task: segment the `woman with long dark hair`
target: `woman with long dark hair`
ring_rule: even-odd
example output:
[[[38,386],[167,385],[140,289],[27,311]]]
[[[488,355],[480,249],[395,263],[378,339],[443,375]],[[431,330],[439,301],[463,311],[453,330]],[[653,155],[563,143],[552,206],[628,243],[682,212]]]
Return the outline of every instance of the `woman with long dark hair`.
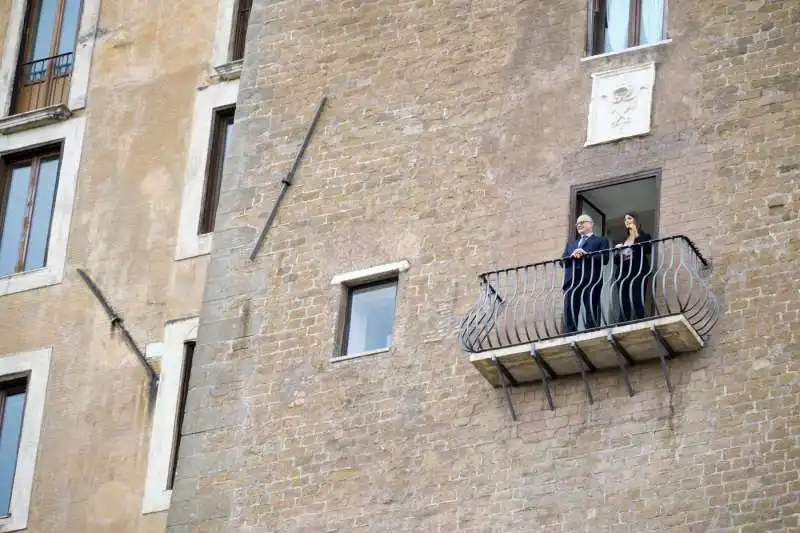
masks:
[[[651,236],[643,230],[636,214],[630,212],[625,214],[624,219],[627,235],[625,240],[615,246],[615,284],[620,313],[620,322],[638,320],[646,317],[645,296],[650,276]]]

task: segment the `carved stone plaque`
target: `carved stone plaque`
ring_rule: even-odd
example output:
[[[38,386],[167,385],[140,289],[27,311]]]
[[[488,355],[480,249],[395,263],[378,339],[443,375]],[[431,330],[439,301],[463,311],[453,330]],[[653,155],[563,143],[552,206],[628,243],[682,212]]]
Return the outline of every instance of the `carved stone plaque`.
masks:
[[[592,93],[590,102],[586,146],[603,143],[623,138],[646,134],[650,131],[653,87],[655,78],[655,62],[650,62],[641,65],[631,66],[593,74]]]

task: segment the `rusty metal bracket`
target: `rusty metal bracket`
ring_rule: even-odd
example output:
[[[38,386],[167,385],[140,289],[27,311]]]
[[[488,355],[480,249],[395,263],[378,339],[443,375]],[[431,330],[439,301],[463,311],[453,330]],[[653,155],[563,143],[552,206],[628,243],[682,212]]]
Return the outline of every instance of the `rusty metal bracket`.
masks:
[[[318,106],[299,150],[296,156],[292,166],[287,174],[282,180],[282,187],[276,200],[249,257],[250,261],[254,260],[262,246],[266,238],[268,232],[277,214],[278,207],[292,183],[292,181],[297,170],[319,120],[320,116],[327,101],[327,97],[323,96]]]
[[[612,333],[608,333],[607,340],[614,350],[616,352],[620,368],[624,377],[630,397],[635,394],[630,379],[628,371],[628,367],[635,363],[627,351],[616,339]]]
[[[587,370],[594,372],[596,368],[582,349],[577,343],[571,341],[570,345],[578,361],[582,380],[584,384],[585,390],[589,403],[593,405],[593,395],[586,374]]]
[[[550,410],[554,410],[555,407],[550,388],[549,383],[550,380],[556,377],[556,375],[552,369],[542,357],[538,351],[532,343],[530,350],[532,357],[536,363],[539,369],[541,374],[547,400]]]
[[[491,360],[498,372],[498,377],[505,395],[512,418],[512,420],[516,421],[517,417],[506,381],[507,378],[511,385],[512,386],[517,386],[517,382],[501,362],[494,356],[493,356]]]
[[[109,318],[112,331],[116,329],[120,331],[124,341],[136,356],[139,362],[148,374],[149,382],[149,395],[152,407],[155,400],[159,381],[159,377],[155,370],[147,360],[144,354],[135,342],[125,326],[122,318],[118,315],[95,283],[87,272],[80,268],[76,268],[79,276],[99,302]]]
[[[674,357],[676,354],[672,347],[655,327],[651,323],[650,328],[651,333],[670,358]],[[665,357],[662,351],[659,355],[662,373],[668,390],[671,394],[673,391],[671,381],[669,377],[668,369]]]

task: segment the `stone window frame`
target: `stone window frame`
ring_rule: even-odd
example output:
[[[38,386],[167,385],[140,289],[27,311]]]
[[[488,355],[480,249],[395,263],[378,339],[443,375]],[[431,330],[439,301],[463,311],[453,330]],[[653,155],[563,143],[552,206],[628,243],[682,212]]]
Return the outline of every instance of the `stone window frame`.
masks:
[[[215,35],[212,47],[210,62],[212,68],[221,79],[226,80],[238,79],[241,74],[243,59],[231,60],[233,42],[235,35],[236,12],[238,11],[239,0],[220,0],[217,14]]]
[[[173,490],[167,488],[175,449],[181,428],[177,426],[184,377],[188,375],[185,366],[186,357],[185,343],[196,342],[199,319],[194,317],[168,322],[164,327],[164,342],[147,345],[146,352],[149,359],[160,359],[160,370],[159,385],[154,408],[142,507],[142,515],[169,510]]]
[[[638,44],[629,46],[622,50],[595,53],[596,41],[598,39],[595,27],[597,25],[595,5],[604,6],[606,0],[587,0],[587,13],[585,54],[580,61],[585,61],[614,56],[643,49],[662,46],[671,42],[668,29],[669,0],[664,0],[664,10],[662,16],[662,34],[661,39],[654,43]],[[634,6],[635,2],[640,6],[642,0],[631,0],[630,17],[636,17],[636,27],[638,28],[638,18],[640,7],[636,8]],[[636,33],[638,39],[638,31],[634,32],[629,27],[629,35]]]
[[[58,284],[63,280],[66,264],[69,233],[75,199],[85,126],[85,117],[77,117],[69,120],[11,134],[0,136],[0,157],[49,145],[61,144],[61,162],[55,201],[52,214],[46,265],[42,268],[0,277],[0,296],[11,294]]]
[[[213,243],[213,233],[199,234],[200,220],[205,186],[209,165],[210,149],[217,110],[235,106],[238,98],[239,80],[231,80],[203,87],[197,91],[193,109],[191,131],[178,229],[176,252],[176,261],[209,254]]]
[[[29,0],[12,0],[3,50],[0,59],[0,122],[10,121],[27,123],[31,126],[38,125],[43,120],[68,118],[69,113],[85,108],[86,104],[93,51],[96,39],[100,10],[100,0],[83,0],[68,99],[66,105],[67,113],[57,113],[52,118],[48,115],[53,109],[37,110],[17,119],[18,115],[10,115],[20,52],[22,44],[27,7]]]
[[[386,281],[396,280],[397,286],[396,303],[399,298],[399,294],[401,286],[401,275],[410,269],[410,263],[406,260],[396,261],[368,268],[336,275],[331,281],[331,285],[339,287],[339,301],[336,327],[334,328],[335,334],[334,351],[329,362],[337,362],[386,353],[391,350],[391,345],[386,347],[347,355],[343,355],[347,334],[348,316],[351,290]]]
[[[0,356],[0,381],[9,381],[27,377],[25,404],[12,491],[9,516],[0,519],[0,529],[5,532],[25,530],[28,526],[29,511],[37,457],[45,406],[47,384],[49,376],[51,356],[51,347],[9,354]]]

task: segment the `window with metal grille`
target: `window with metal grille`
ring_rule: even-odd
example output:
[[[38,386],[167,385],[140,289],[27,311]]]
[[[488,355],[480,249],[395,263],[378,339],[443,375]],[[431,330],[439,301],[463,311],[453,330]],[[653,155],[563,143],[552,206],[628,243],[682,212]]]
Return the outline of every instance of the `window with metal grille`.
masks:
[[[181,379],[180,393],[175,424],[174,439],[166,489],[172,490],[174,484],[181,438],[181,432],[186,409],[186,404],[189,388],[189,383],[194,353],[196,345],[194,341],[184,343],[184,354],[183,373]]]
[[[344,339],[342,355],[350,355],[388,348],[391,344],[397,289],[397,278],[386,281],[382,281],[348,288],[348,297]]]
[[[203,234],[212,233],[214,229],[225,160],[228,154],[233,129],[235,108],[230,107],[221,109],[215,111],[211,135],[211,141],[200,219],[198,233]]]
[[[47,259],[47,251],[61,159],[60,147],[52,148],[36,152],[7,157],[2,160],[2,173],[0,177],[0,265],[0,276],[29,271],[44,267]]]
[[[620,51],[631,47],[659,42],[664,38],[665,0],[589,0],[589,32],[588,45],[589,55]]]
[[[14,112],[19,113],[64,103],[68,95],[74,60],[74,55],[82,6],[81,0],[30,0],[27,10],[14,99]]]
[[[238,0],[234,18],[234,24],[233,28],[230,55],[230,59],[234,61],[242,59],[244,55],[245,44],[246,36],[250,13],[252,5],[252,0]]]
[[[8,516],[10,511],[12,490],[17,461],[27,388],[26,380],[16,380],[0,385],[0,412],[2,417],[0,421],[0,516]]]

